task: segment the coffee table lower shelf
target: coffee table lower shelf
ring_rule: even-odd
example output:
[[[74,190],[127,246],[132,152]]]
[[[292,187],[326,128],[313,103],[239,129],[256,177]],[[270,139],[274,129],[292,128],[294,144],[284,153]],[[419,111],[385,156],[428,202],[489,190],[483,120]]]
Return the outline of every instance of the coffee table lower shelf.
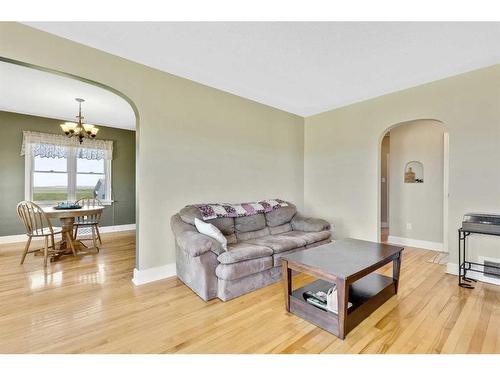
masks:
[[[368,316],[396,293],[396,286],[392,278],[378,274],[372,273],[355,282],[349,286],[349,301],[353,305],[347,310],[346,325],[346,333],[350,331]],[[294,290],[290,296],[290,312],[339,337],[339,326],[338,315],[332,312],[323,310],[306,302],[302,294],[308,290],[327,290],[332,284],[322,280],[317,280],[299,289]]]

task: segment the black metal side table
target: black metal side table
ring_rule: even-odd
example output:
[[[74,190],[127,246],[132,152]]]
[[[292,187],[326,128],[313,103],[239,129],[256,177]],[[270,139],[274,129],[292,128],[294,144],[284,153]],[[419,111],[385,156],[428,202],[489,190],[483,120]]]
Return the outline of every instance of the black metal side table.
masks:
[[[491,275],[498,276],[498,274],[485,271],[485,265],[483,264],[466,260],[466,255],[467,237],[471,234],[480,234],[485,235],[500,236],[500,234],[483,232],[479,231],[465,230],[461,227],[458,231],[459,257],[459,275],[458,273],[459,280],[458,285],[463,288],[474,289],[474,287],[469,283],[478,281],[467,276],[467,272],[474,272],[479,273],[485,275]],[[500,268],[492,265],[488,265],[488,268],[494,268],[500,270]],[[472,266],[483,267],[480,269],[473,269]]]

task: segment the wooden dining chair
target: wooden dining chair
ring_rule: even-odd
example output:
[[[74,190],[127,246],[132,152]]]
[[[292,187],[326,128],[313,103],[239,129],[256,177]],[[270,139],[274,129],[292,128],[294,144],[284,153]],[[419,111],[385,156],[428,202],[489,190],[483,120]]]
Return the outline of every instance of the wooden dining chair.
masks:
[[[28,238],[22,257],[20,264],[24,263],[25,258],[28,253],[38,252],[42,249],[29,250],[30,245],[33,238],[39,238],[44,237],[45,241],[45,245],[43,249],[44,258],[44,267],[47,267],[49,253],[53,253],[56,252],[55,235],[62,233],[62,228],[58,227],[53,227],[49,219],[41,208],[33,202],[27,201],[22,201],[17,206],[17,213],[25,227]],[[49,243],[49,237],[50,239],[50,246]],[[74,250],[73,253],[75,255]]]
[[[78,230],[81,228],[90,228],[92,235],[92,240],[95,248],[99,253],[99,248],[97,245],[97,239],[102,246],[102,242],[99,230],[99,225],[101,217],[101,213],[96,214],[81,216],[75,218],[73,239],[77,240]],[[89,207],[103,206],[102,202],[96,198],[82,198],[77,201],[76,204]]]

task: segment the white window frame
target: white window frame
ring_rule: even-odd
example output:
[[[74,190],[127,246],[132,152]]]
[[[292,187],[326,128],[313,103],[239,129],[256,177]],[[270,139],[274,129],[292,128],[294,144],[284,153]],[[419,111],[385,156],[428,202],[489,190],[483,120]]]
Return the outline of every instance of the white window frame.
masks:
[[[76,150],[70,147],[67,160],[67,172],[63,172],[68,174],[68,201],[76,201],[76,188],[77,166]],[[30,153],[26,152],[25,157],[25,200],[33,201],[34,161],[34,157]],[[110,205],[113,203],[112,196],[112,160],[104,160],[105,189],[106,193],[105,199],[100,201],[105,205]],[[34,201],[36,203],[42,205],[49,205],[58,203],[58,201]]]

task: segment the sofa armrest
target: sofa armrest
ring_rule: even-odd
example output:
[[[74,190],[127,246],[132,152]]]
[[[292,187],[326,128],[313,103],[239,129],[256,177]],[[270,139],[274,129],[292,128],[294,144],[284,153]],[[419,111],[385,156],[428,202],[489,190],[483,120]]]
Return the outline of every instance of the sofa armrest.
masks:
[[[224,250],[219,242],[212,238],[198,232],[194,226],[186,223],[182,220],[178,214],[176,214],[171,219],[171,227],[174,234],[177,245],[185,252],[191,256],[196,257],[210,251],[218,255],[224,252]]]
[[[293,217],[291,221],[291,225],[294,230],[308,232],[319,232],[324,230],[328,230],[331,228],[330,224],[325,220],[317,218],[310,218],[301,216],[297,214]]]
[[[190,231],[185,231],[176,236],[176,241],[179,247],[188,254],[193,257],[199,256],[209,251],[211,251],[218,255],[224,252],[220,243],[217,241],[205,235],[198,232]]]

